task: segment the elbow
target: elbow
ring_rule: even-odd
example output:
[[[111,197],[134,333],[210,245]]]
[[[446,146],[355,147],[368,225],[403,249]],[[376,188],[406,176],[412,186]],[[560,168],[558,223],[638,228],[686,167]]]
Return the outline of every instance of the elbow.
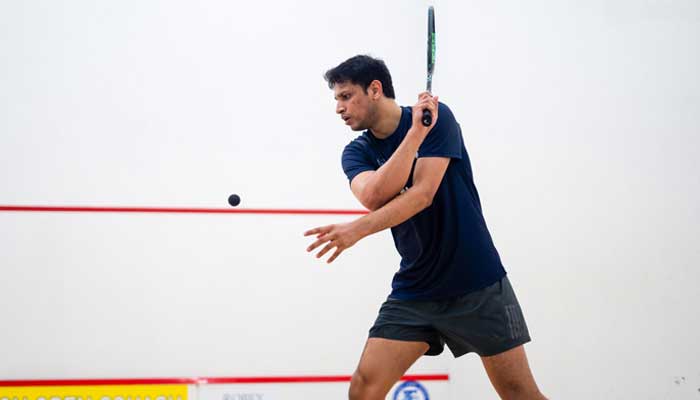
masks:
[[[417,202],[418,206],[421,211],[431,206],[433,202],[434,197],[434,193],[426,191],[419,191],[417,194]]]
[[[367,209],[371,211],[375,211],[382,207],[384,205],[378,198],[374,197],[366,197],[362,202],[362,203]]]
[[[385,199],[374,193],[366,192],[368,193],[363,193],[361,200],[362,205],[370,211],[375,211],[381,208],[392,199]],[[434,193],[429,191],[421,190],[412,191],[412,196],[415,200],[414,201],[415,207],[417,208],[418,212],[432,205],[434,197]]]
[[[365,204],[365,208],[369,211],[375,211],[382,207],[377,204]]]
[[[376,191],[372,190],[365,190],[362,197],[361,202],[365,208],[371,211],[375,211],[380,208],[386,203],[379,195]]]
[[[431,206],[433,202],[434,196],[432,193],[426,193],[421,196],[421,206],[422,206],[421,210],[422,210]]]

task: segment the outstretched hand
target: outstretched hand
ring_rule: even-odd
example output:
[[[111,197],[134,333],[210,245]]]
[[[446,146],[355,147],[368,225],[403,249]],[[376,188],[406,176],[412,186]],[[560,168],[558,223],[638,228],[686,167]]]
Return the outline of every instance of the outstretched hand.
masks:
[[[317,259],[322,257],[322,256],[335,248],[334,253],[328,258],[327,263],[331,263],[345,250],[352,246],[363,237],[353,222],[348,223],[337,224],[314,228],[305,232],[303,236],[309,236],[316,235],[317,240],[307,248],[307,252],[310,252],[322,245],[326,244],[321,251],[316,254]]]

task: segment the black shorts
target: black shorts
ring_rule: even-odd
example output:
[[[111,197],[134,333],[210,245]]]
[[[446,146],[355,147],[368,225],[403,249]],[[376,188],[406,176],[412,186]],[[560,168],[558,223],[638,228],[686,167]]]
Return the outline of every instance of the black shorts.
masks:
[[[383,338],[397,340],[426,342],[431,346],[425,355],[438,355],[442,352],[446,343],[455,358],[473,351],[481,356],[491,356],[501,353],[530,341],[529,333],[518,301],[507,277],[483,289],[458,297],[446,300],[435,301],[387,299],[381,307],[374,325],[370,330],[369,337]]]

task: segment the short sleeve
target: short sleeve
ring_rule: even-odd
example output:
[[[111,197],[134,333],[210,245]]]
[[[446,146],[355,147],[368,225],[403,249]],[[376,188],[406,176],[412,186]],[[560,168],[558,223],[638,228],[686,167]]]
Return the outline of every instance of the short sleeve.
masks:
[[[342,154],[342,168],[350,183],[359,174],[363,172],[376,170],[377,168],[370,160],[370,154],[368,154],[367,144],[362,142],[360,137],[346,146]]]
[[[449,108],[444,103],[439,103],[438,119],[435,125],[425,138],[418,151],[418,157],[446,157],[458,159],[462,157],[462,139],[461,130],[454,116]]]

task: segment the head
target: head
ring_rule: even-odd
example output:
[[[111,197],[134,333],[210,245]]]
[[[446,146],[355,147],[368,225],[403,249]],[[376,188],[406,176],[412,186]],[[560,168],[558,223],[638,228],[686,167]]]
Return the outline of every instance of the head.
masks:
[[[356,131],[368,129],[377,121],[379,109],[382,102],[388,99],[394,100],[395,96],[390,73],[384,62],[366,55],[358,55],[347,60],[336,67],[329,70],[325,73],[324,78],[328,82],[329,88],[333,89],[337,104],[336,111],[351,128]]]

